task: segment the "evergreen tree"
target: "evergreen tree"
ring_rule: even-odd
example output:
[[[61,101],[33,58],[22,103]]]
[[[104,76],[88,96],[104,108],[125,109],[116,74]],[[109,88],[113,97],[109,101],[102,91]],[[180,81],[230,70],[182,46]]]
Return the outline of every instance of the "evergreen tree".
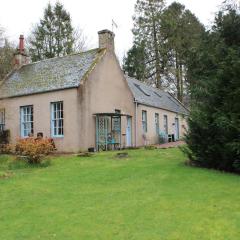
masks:
[[[213,168],[229,171],[240,171],[240,82],[239,78],[240,74],[240,14],[233,9],[231,9],[226,12],[219,12],[216,18],[215,23],[210,32],[206,34],[202,44],[195,56],[195,60],[190,67],[191,75],[193,78],[198,79],[198,83],[192,90],[192,107],[189,122],[189,130],[186,139],[189,149],[188,153],[191,160],[204,167]]]
[[[161,20],[161,15],[165,5],[164,0],[137,0],[135,7],[134,26],[133,30],[134,38],[134,44],[137,48],[141,48],[141,46],[144,42],[145,50],[144,48],[145,56],[145,61],[144,59],[145,65],[144,70],[146,79],[151,79],[152,83],[156,85],[156,87],[161,88],[163,80],[162,81],[162,76],[164,72],[164,60],[161,56],[161,46],[163,42],[161,36],[160,32]]]
[[[129,51],[125,59],[124,58],[123,68],[128,70],[129,74],[133,74],[134,77],[138,77],[141,81],[144,79],[156,86],[156,87],[165,89],[175,94],[180,101],[183,101],[184,96],[188,94],[189,85],[191,84],[191,79],[188,75],[188,64],[191,63],[191,59],[200,42],[205,30],[203,26],[194,15],[188,10],[186,10],[184,5],[175,2],[170,5],[171,6],[165,7],[164,1],[156,0],[138,0],[135,7],[134,26],[133,32],[134,36],[134,45]]]
[[[165,51],[167,54],[167,66],[166,75],[171,90],[176,93],[177,98],[181,101],[183,101],[184,93],[185,89],[185,95],[190,83],[187,78],[188,62],[191,61],[191,54],[199,45],[201,41],[204,31],[204,27],[198,20],[195,15],[185,8],[185,6],[174,1],[171,5],[166,8],[162,16],[161,29],[162,34],[167,41],[165,45]]]
[[[141,81],[145,81],[146,73],[145,58],[146,60],[145,48],[144,44],[142,44],[138,46],[137,45],[133,45],[133,46],[127,53],[127,57],[124,57],[123,62],[123,68],[124,72],[128,74],[128,76],[136,78]]]
[[[76,39],[75,36],[79,36],[73,28],[72,26],[70,14],[66,11],[61,3],[58,2],[53,6],[49,3],[45,9],[43,19],[40,20],[40,23],[35,26],[29,38],[28,45],[29,51],[32,61],[36,61],[48,58],[63,56],[70,54],[75,52],[74,46],[81,46],[76,42],[82,39]]]

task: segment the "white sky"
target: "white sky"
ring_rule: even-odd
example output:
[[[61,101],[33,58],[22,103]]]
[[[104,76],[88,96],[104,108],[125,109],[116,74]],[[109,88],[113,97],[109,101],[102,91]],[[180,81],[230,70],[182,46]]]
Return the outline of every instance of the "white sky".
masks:
[[[116,36],[115,40],[116,52],[120,59],[132,45],[132,35],[131,31],[133,24],[132,18],[134,11],[134,5],[137,0],[61,0],[67,10],[71,14],[73,25],[82,28],[89,42],[88,48],[97,47],[98,41],[97,33],[98,31],[106,28],[111,30],[111,20],[113,19],[118,25],[118,29],[114,30]],[[56,0],[0,0],[0,25],[6,29],[7,36],[13,41],[17,42],[20,34],[28,35],[32,25],[39,22],[39,20],[43,15],[43,10],[46,6],[48,2],[55,3]],[[210,25],[214,18],[214,14],[218,9],[219,6],[222,2],[222,0],[179,0],[178,2],[182,3],[196,15],[200,20],[200,21],[206,25]],[[173,2],[173,0],[167,0],[167,4]]]

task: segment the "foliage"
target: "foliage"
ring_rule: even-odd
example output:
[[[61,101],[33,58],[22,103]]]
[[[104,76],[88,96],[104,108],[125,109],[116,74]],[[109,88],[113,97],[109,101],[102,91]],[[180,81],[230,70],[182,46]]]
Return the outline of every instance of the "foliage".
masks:
[[[123,62],[123,70],[128,76],[133,77],[141,81],[144,81],[147,73],[146,72],[147,70],[145,65],[145,61],[146,57],[144,44],[143,43],[139,45],[134,44],[132,48],[127,52],[127,56],[124,57]]]
[[[228,174],[210,170],[188,167],[184,164],[186,157],[177,149],[171,149],[147,151],[143,149],[127,151],[130,157],[122,161],[115,158],[116,152],[103,152],[86,159],[72,155],[55,157],[52,162],[51,168],[40,168],[32,167],[10,170],[15,174],[9,179],[0,179],[1,205],[0,203],[1,223],[0,239],[13,240],[35,239],[39,235],[41,239],[55,239],[62,240],[69,239],[104,240],[108,239],[121,240],[125,239],[150,240],[161,240],[186,239],[207,240],[211,239],[224,240],[228,239],[239,240],[239,233],[240,217],[238,213],[240,208],[239,203],[240,192],[238,175]],[[0,156],[0,172],[4,167],[6,157],[11,161],[11,156]]]
[[[81,51],[84,47],[85,43],[85,39],[83,35],[81,30],[73,28],[70,15],[64,8],[63,4],[56,2],[57,3],[53,6],[49,3],[45,9],[43,19],[34,27],[30,36],[28,40],[28,46],[30,55],[33,61],[38,61],[43,59],[56,57],[63,56],[70,54],[76,51]]]
[[[165,4],[164,0],[156,0],[152,1],[146,0],[137,0],[135,7],[135,14],[133,18],[134,22],[133,35],[134,33],[134,45],[138,48],[144,48],[144,65],[141,65],[143,69],[142,70],[145,74],[144,78],[149,80],[159,88],[161,88],[162,84],[162,76],[164,72],[165,62],[163,57],[162,59],[162,45],[163,41],[162,37],[160,33],[161,19],[161,15],[163,11]],[[133,61],[132,64],[138,64],[137,60],[136,62],[137,57],[136,55],[134,59],[132,56]],[[132,48],[129,53],[134,53]],[[129,61],[124,61],[127,63]],[[134,66],[137,68],[137,65]]]
[[[41,163],[41,162],[45,156],[54,151],[54,145],[52,139],[47,138],[43,139],[25,138],[27,139],[19,139],[17,142],[15,149],[15,153],[18,155],[25,156],[29,164],[36,164]]]
[[[0,144],[0,154],[11,154],[15,152],[15,146],[11,144],[5,144],[7,143],[3,144]]]
[[[11,71],[12,67],[12,60],[14,51],[15,51],[13,46],[9,41],[7,37],[5,36],[4,31],[0,26],[0,81],[3,80],[6,75]]]
[[[239,163],[240,159],[240,103],[239,99],[240,93],[240,83],[239,79],[240,73],[240,14],[231,9],[226,12],[219,12],[216,17],[215,23],[211,30],[206,36],[190,69],[193,78],[198,79],[198,85],[192,89],[192,108],[189,123],[189,131],[186,139],[191,153],[191,158],[203,167],[214,168],[227,171],[240,171]]]
[[[188,78],[188,63],[191,62],[192,56],[199,44],[205,30],[203,26],[196,17],[196,16],[186,9],[184,5],[175,2],[166,8],[164,1],[160,0],[149,1],[147,0],[138,0],[135,7],[134,26],[133,30],[134,38],[134,46],[128,51],[127,55],[124,59],[123,69],[128,72],[130,77],[135,77],[143,81],[147,81],[159,88],[167,89],[176,95],[179,100],[183,102],[183,97],[187,95],[191,82]]]
[[[4,131],[0,131],[0,144],[8,144],[9,143],[10,135],[10,130],[2,130]]]
[[[168,87],[171,91],[176,93],[177,98],[182,102],[184,97],[189,89],[190,81],[187,76],[188,70],[188,62],[191,62],[192,52],[193,54],[200,44],[204,31],[204,27],[199,21],[195,15],[185,8],[185,6],[174,1],[171,5],[166,8],[162,15],[161,30],[162,34],[166,40],[166,42],[164,46],[165,48],[167,62],[166,69],[166,78],[168,83]]]
[[[186,9],[184,5],[175,2],[165,8],[164,2],[160,1],[138,1],[135,8],[136,14],[134,18],[135,25],[133,30],[135,43],[128,53],[124,60],[124,70],[128,71],[130,76],[139,78],[141,80],[152,79],[152,83],[158,86],[157,82],[154,82],[155,78],[161,77],[161,86],[176,92],[179,100],[182,101],[184,84],[183,84],[186,77],[187,63],[187,58],[190,52],[194,50],[199,44],[204,29],[203,25],[199,22],[195,15]],[[155,30],[156,32],[156,36],[154,36]],[[155,63],[155,67],[151,65]],[[158,75],[157,71],[159,71],[159,77]],[[160,65],[157,67],[157,63]],[[156,47],[151,47],[153,45]]]

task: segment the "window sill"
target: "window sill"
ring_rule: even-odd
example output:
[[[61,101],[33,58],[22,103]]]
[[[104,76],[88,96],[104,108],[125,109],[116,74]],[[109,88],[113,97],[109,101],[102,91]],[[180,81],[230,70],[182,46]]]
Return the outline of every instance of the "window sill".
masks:
[[[64,138],[64,135],[60,136],[51,136],[54,140],[54,138],[59,139]]]

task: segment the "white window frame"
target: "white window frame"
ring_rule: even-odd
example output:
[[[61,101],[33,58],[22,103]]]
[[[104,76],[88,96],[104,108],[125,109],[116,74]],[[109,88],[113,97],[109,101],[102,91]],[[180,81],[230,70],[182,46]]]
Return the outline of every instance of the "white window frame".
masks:
[[[51,136],[54,138],[59,138],[64,137],[64,114],[63,101],[59,101],[57,102],[52,102],[51,105]]]
[[[142,128],[144,133],[147,133],[147,129],[148,131],[147,126],[147,111],[146,110],[142,110]]]
[[[33,105],[29,105],[27,106],[21,106],[20,109],[20,119],[21,137],[24,138],[29,137],[29,136],[34,134],[34,112]]]
[[[155,113],[155,130],[157,135],[159,135],[160,128],[159,124],[160,126],[159,119],[159,113]]]
[[[5,127],[5,109],[0,109],[0,132],[4,131]]]

